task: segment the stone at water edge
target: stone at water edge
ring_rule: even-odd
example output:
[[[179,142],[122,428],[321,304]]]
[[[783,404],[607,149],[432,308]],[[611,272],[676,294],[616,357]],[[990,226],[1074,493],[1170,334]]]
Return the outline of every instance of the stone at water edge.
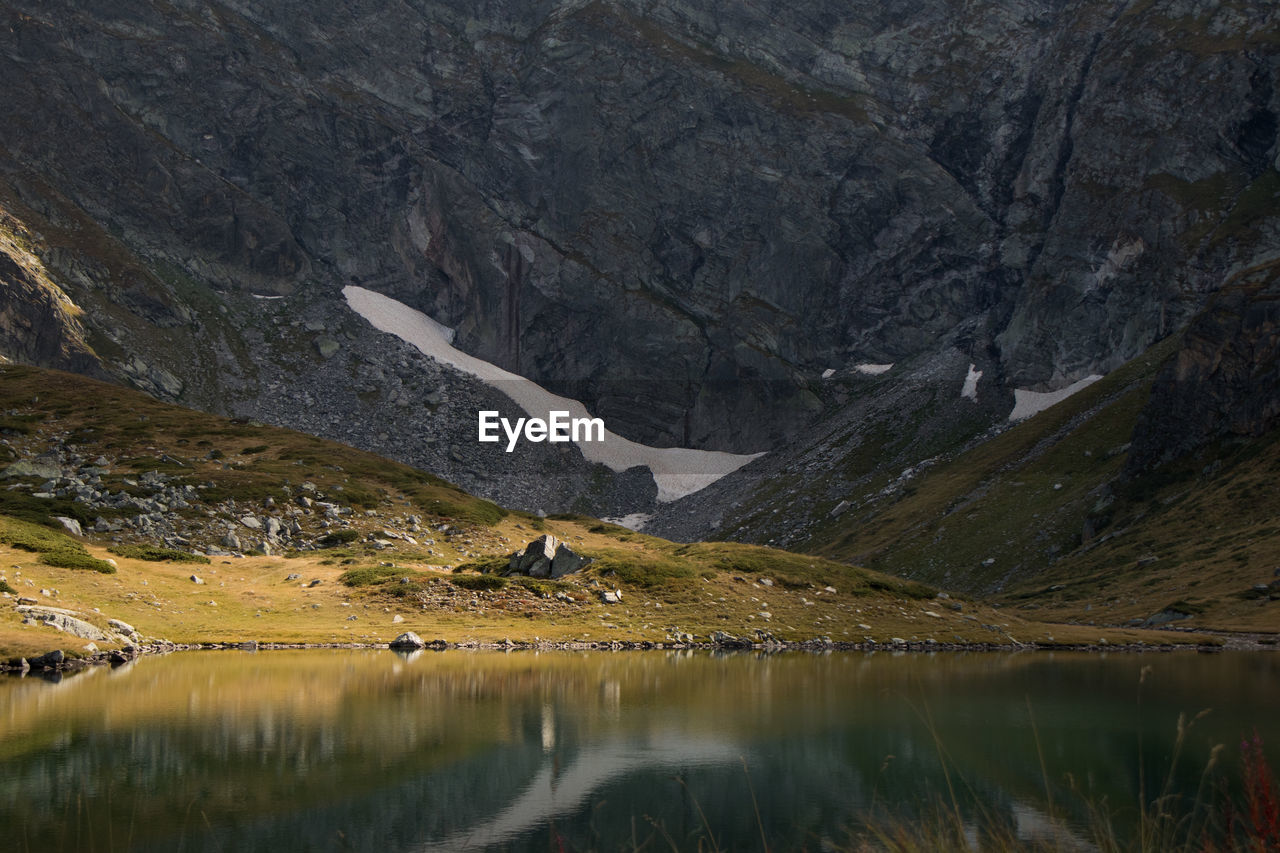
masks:
[[[43,655],[29,659],[28,663],[31,668],[35,668],[52,667],[62,663],[65,659],[65,655],[61,649],[55,649]]]
[[[427,645],[415,632],[409,631],[399,635],[389,644],[391,649],[424,649]]]
[[[711,636],[711,642],[718,647],[727,648],[751,648],[753,644],[749,639],[738,637],[723,631],[714,631]]]

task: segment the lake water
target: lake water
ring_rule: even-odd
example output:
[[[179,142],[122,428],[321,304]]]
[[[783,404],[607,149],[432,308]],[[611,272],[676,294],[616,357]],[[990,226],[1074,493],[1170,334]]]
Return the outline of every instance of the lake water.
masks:
[[[1081,795],[1112,805],[1120,832],[1131,828],[1140,780],[1156,789],[1168,773],[1177,718],[1213,709],[1192,726],[1174,774],[1174,788],[1193,792],[1213,744],[1223,743],[1226,774],[1239,764],[1239,741],[1257,730],[1272,753],[1280,741],[1280,654],[1085,655],[1081,654],[799,654],[440,652],[405,658],[388,651],[191,652],[144,659],[115,670],[100,668],[53,683],[37,677],[0,679],[0,835],[11,850],[271,850],[459,851],[673,849],[762,849],[847,849],[869,811],[901,821],[932,814],[951,784],[970,832],[994,816],[1024,840],[1055,833],[1065,850],[1087,840],[1089,819]],[[1052,830],[1045,816],[1051,807],[1067,815],[1067,831]]]

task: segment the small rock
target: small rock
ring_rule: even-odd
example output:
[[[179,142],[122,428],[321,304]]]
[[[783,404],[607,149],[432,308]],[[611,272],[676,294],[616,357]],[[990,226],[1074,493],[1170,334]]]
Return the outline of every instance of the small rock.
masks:
[[[192,574],[190,577],[190,581],[198,585],[201,585],[205,583],[205,581],[196,575]]]
[[[392,623],[395,624],[403,623],[406,620],[399,614],[395,614],[392,619]]]

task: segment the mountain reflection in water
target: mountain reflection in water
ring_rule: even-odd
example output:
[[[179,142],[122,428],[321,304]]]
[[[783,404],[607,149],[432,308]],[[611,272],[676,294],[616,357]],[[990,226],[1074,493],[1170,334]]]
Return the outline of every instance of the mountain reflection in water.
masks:
[[[25,850],[452,850],[617,849],[656,835],[692,849],[711,832],[722,849],[757,848],[762,832],[779,851],[844,843],[870,808],[908,818],[931,809],[951,778],[1025,839],[1049,837],[1063,849],[1089,849],[1082,833],[1048,825],[1037,738],[1057,806],[1084,823],[1084,803],[1066,787],[1069,772],[1091,798],[1123,806],[1135,803],[1139,776],[1164,779],[1178,715],[1215,709],[1193,727],[1174,781],[1192,792],[1213,743],[1234,744],[1257,728],[1266,743],[1280,743],[1280,727],[1265,710],[1280,706],[1280,658],[1265,655],[891,654],[715,655],[687,653],[432,653],[405,660],[389,652],[204,652],[145,659],[115,671],[95,669],[54,684],[34,678],[0,680],[0,830]]]

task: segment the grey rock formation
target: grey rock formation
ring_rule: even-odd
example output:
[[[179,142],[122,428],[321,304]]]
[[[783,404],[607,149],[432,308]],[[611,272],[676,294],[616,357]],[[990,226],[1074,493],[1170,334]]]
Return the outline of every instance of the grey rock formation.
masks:
[[[16,611],[27,618],[79,638],[94,641],[105,641],[115,639],[107,633],[81,618],[73,611],[57,608],[34,606],[19,606]]]
[[[40,479],[56,479],[60,477],[62,472],[61,465],[57,457],[46,455],[30,459],[22,459],[15,462],[6,467],[3,474],[4,478],[28,477]]]
[[[1280,425],[1280,285],[1273,266],[1246,273],[1214,295],[1186,330],[1181,348],[1159,374],[1134,433],[1126,468],[1131,476],[1221,439],[1258,437]]]
[[[863,363],[920,362],[950,350],[989,364],[987,378],[1041,390],[1114,367],[1187,321],[1229,272],[1267,259],[1280,237],[1276,206],[1280,10],[1273,4],[1019,0],[963,8],[943,0],[726,4],[703,0],[574,2],[250,3],[95,4],[21,0],[0,13],[0,200],[6,304],[0,306],[0,351],[12,358],[106,372],[165,398],[294,425],[399,457],[529,509],[632,510],[652,497],[547,446],[516,462],[474,444],[474,406],[490,394],[448,371],[419,364],[345,309],[339,290],[352,282],[398,298],[456,330],[460,348],[584,401],[618,433],[643,441],[745,451],[780,448],[839,412],[818,377]]]
[[[84,537],[84,532],[78,520],[69,517],[61,516],[57,516],[56,519],[70,535],[78,537]]]
[[[549,533],[530,542],[525,548],[510,555],[508,562],[508,572],[522,574],[532,577],[557,579],[571,573],[578,571],[592,562],[590,558],[584,557],[575,553],[565,544]]]
[[[391,649],[411,649],[416,650],[425,648],[427,644],[415,632],[409,631],[400,634],[389,644]]]
[[[49,667],[55,667],[62,663],[65,659],[65,655],[61,649],[56,649],[43,655],[31,658],[27,662],[30,668],[38,669]]]

